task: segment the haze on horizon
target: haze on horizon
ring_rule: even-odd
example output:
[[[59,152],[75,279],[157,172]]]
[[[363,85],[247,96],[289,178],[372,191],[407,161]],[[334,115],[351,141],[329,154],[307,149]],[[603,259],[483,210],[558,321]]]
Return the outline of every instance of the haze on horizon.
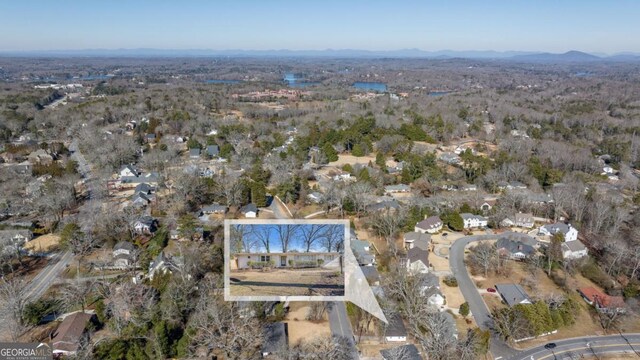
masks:
[[[151,48],[155,49],[270,50],[284,49],[295,50],[351,49],[372,50],[394,50],[415,48],[428,51],[449,50],[541,51],[562,52],[575,49],[596,54],[614,54],[624,52],[640,52],[640,25],[635,18],[640,12],[640,2],[626,0],[609,3],[593,0],[519,2],[502,0],[489,3],[469,0],[458,1],[454,4],[444,1],[373,2],[364,0],[308,2],[279,0],[263,1],[256,0],[213,2],[201,0],[185,2],[166,2],[135,0],[124,3],[64,0],[55,2],[38,0],[29,2],[7,1],[0,3],[0,32],[6,35],[0,39],[0,51],[28,51]]]

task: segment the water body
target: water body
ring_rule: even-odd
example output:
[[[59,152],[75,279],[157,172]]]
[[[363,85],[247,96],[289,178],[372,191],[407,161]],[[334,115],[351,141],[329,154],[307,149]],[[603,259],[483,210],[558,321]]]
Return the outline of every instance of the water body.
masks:
[[[352,85],[357,89],[371,91],[382,92],[386,92],[387,90],[387,86],[385,83],[377,82],[356,82]]]
[[[238,84],[242,82],[241,80],[230,80],[216,79],[212,79],[210,80],[205,80],[204,82],[208,84]]]
[[[433,91],[428,93],[428,96],[432,96],[433,97],[446,95],[452,93],[452,91]]]
[[[318,85],[321,83],[319,82],[310,82],[305,80],[303,76],[303,75],[291,73],[286,73],[284,76],[283,81],[290,87],[299,88]]]

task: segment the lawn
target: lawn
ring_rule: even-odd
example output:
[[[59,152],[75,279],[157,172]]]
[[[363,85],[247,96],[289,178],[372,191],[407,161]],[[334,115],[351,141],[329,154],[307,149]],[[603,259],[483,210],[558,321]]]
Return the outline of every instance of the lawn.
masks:
[[[344,296],[344,275],[338,273],[334,270],[320,269],[273,269],[268,271],[252,270],[231,270],[230,277],[230,294],[234,296]]]

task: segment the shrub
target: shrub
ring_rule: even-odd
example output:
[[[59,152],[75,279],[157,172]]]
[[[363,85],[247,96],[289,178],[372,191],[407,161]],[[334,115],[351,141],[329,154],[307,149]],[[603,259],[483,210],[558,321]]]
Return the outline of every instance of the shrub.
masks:
[[[61,309],[60,303],[58,301],[51,299],[41,299],[27,304],[24,309],[23,320],[29,325],[38,325],[46,315],[60,311]]]
[[[608,291],[614,287],[614,282],[594,261],[590,261],[585,263],[580,270],[582,275],[595,283],[601,287]]]
[[[469,314],[470,313],[469,306],[468,302],[465,302],[460,305],[459,312],[460,315],[466,318]]]
[[[448,275],[450,276],[445,277],[444,281],[443,279],[444,284],[445,284],[450,287],[457,287],[458,285],[457,279],[452,275]]]
[[[250,268],[255,269],[260,269],[264,268],[273,267],[275,263],[273,262],[275,261],[249,261],[247,264]]]

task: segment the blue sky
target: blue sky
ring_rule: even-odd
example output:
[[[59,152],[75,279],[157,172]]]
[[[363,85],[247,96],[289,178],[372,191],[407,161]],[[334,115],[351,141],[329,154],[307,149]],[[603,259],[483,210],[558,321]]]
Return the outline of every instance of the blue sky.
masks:
[[[293,251],[306,252],[305,233],[314,234],[312,243],[310,247],[310,251],[327,251],[323,240],[326,231],[330,228],[334,231],[333,243],[342,242],[344,235],[344,226],[333,224],[322,227],[315,225],[317,230],[312,230],[313,225],[302,224],[295,227],[295,231],[291,232],[291,236],[289,242],[288,251]],[[269,224],[255,224],[251,225],[247,225],[245,236],[243,240],[251,247],[251,252],[265,252],[266,249],[262,241],[269,240],[270,252],[282,252],[282,246],[278,229],[278,226]]]
[[[170,49],[248,49],[261,50],[278,49],[307,50],[333,48],[340,49],[392,50],[407,48],[418,48],[424,50],[505,50],[562,52],[573,49],[597,53],[640,52],[640,1],[563,0],[435,1],[318,0],[314,1],[255,0],[215,1],[88,1],[13,1],[0,1],[0,51],[33,50],[147,48]]]

